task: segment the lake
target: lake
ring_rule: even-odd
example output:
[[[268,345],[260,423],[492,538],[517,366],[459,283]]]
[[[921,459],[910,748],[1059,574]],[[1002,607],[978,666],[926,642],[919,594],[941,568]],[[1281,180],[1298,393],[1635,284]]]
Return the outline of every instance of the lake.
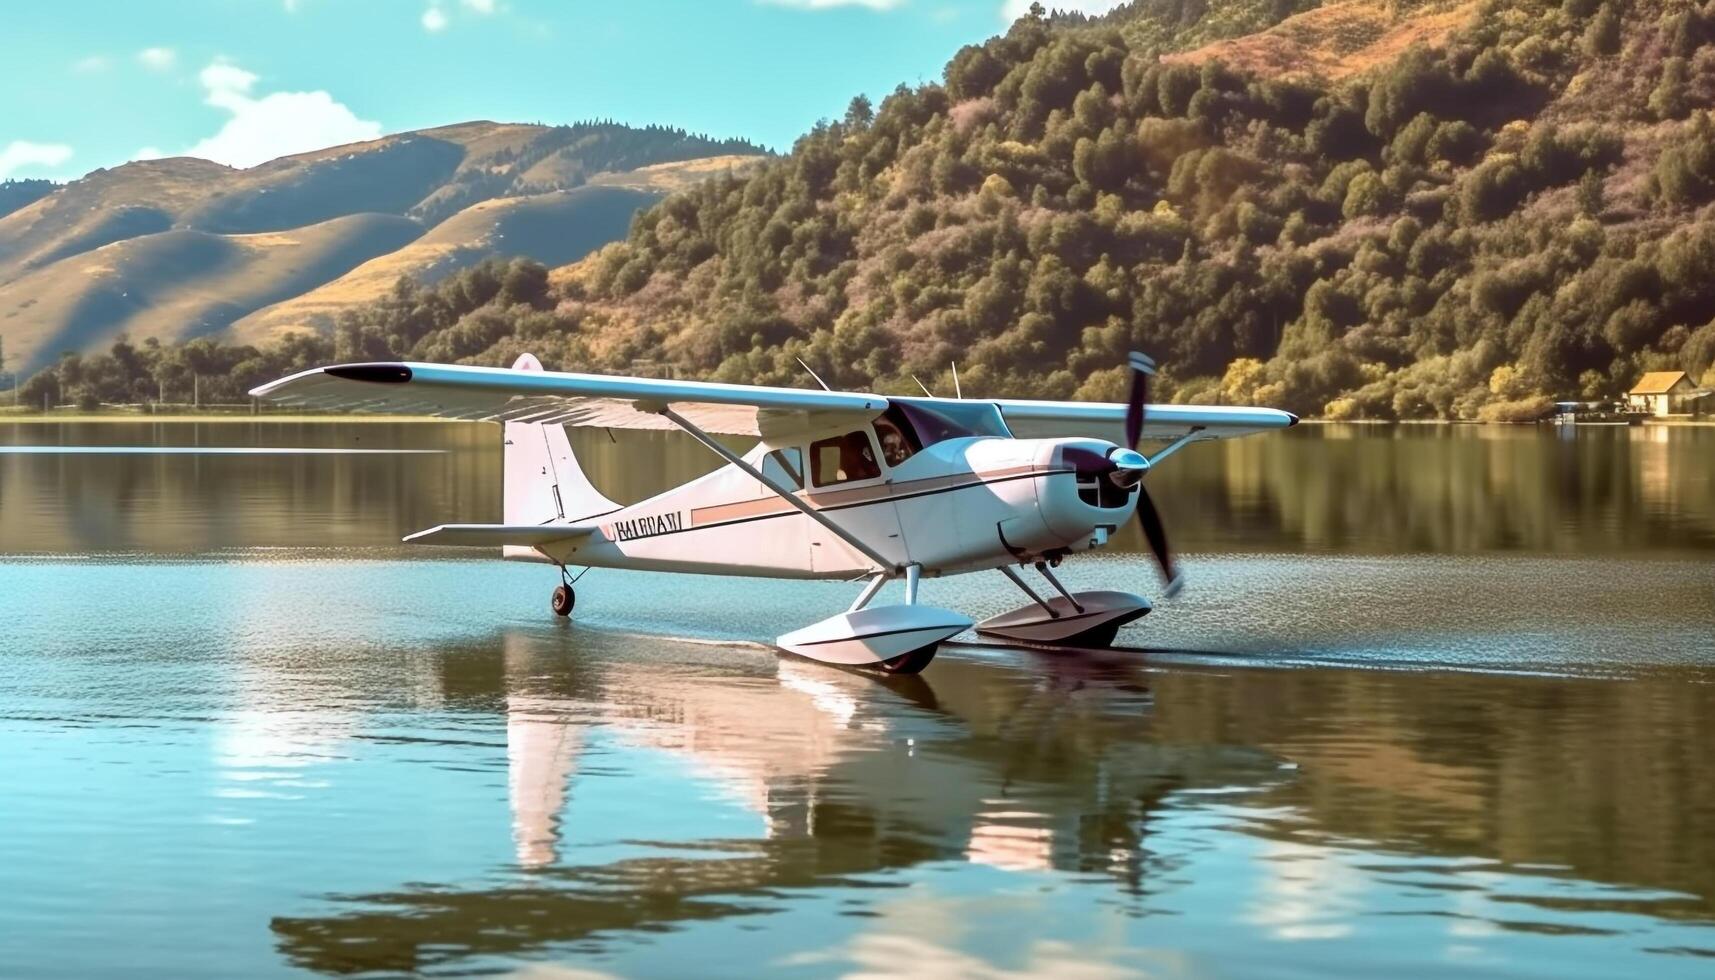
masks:
[[[777,655],[769,637],[844,609],[856,586],[591,571],[570,624],[548,613],[554,570],[398,545],[400,535],[441,522],[500,518],[498,430],[474,424],[236,421],[0,422],[0,973],[24,977],[489,974],[540,976],[1337,976],[1709,977],[1715,953],[1715,428],[1318,426],[1182,451],[1149,479],[1190,581],[1103,654],[1048,653],[975,642],[950,643],[920,677],[883,679]],[[628,501],[713,467],[707,450],[670,435],[574,431],[572,440],[599,487]],[[1131,531],[1109,551],[1063,567],[1069,586],[1152,592],[1158,579]],[[925,581],[924,600],[982,617],[1018,604],[998,573]]]

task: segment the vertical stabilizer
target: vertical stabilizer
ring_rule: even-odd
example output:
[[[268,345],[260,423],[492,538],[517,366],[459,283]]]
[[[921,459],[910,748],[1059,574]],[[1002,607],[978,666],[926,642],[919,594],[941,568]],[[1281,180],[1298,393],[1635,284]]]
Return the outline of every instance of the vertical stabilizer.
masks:
[[[597,491],[586,477],[575,459],[564,426],[557,424],[506,422],[504,426],[503,522],[512,525],[573,522],[614,510],[619,507]],[[523,354],[513,365],[513,370],[542,371],[542,366],[532,354]]]

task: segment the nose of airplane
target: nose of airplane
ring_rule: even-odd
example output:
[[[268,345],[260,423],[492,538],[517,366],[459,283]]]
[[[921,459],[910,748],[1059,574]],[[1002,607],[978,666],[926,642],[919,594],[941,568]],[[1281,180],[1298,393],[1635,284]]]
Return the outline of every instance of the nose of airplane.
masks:
[[[1114,470],[1110,477],[1117,485],[1128,488],[1138,484],[1150,466],[1148,459],[1138,451],[1121,447],[1110,451],[1107,460],[1113,465]]]
[[[1060,448],[1060,458],[1063,464],[1074,470],[1080,480],[1106,479],[1118,487],[1127,488],[1136,486],[1150,467],[1149,459],[1135,450],[1109,445],[1104,449],[1102,444],[1085,441],[1072,445],[1065,445]]]

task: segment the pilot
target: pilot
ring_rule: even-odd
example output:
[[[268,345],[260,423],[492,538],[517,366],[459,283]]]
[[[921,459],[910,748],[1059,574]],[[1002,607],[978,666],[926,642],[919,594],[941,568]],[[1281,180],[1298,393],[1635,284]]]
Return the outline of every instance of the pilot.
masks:
[[[896,467],[907,459],[911,454],[910,448],[903,434],[893,422],[885,420],[876,422],[875,427],[880,439],[882,454],[889,467]]]

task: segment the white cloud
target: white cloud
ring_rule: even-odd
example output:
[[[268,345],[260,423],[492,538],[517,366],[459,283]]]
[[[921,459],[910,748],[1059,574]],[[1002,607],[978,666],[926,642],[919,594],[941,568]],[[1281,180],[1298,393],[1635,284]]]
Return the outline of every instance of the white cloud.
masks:
[[[146,68],[156,71],[164,71],[173,67],[176,62],[177,54],[173,48],[157,46],[141,50],[137,55],[137,60]]]
[[[1070,13],[1081,13],[1092,16],[1107,13],[1128,0],[1034,0],[1042,3],[1043,7],[1050,11],[1060,11]],[[1005,0],[1001,10],[1001,17],[1009,23],[1026,14],[1033,0]]]
[[[206,92],[205,101],[209,104],[235,112],[241,111],[258,76],[232,63],[218,61],[208,65],[199,74],[199,80]]]
[[[431,0],[420,16],[420,24],[425,31],[432,33],[440,33],[452,26],[453,20],[447,8],[454,3],[465,12],[478,16],[488,16],[496,14],[501,8],[500,0]]]
[[[107,70],[111,66],[108,58],[102,55],[91,55],[75,61],[72,65],[72,71],[79,73],[95,73]]]
[[[184,151],[187,155],[201,157],[236,167],[250,167],[284,155],[377,138],[381,135],[380,123],[362,119],[325,91],[252,94],[259,76],[228,62],[213,62],[198,73],[207,104],[232,113],[219,132]]]
[[[818,10],[850,6],[859,6],[879,11],[889,10],[902,5],[906,0],[762,0],[762,2],[776,5],[803,9]]]
[[[36,143],[24,140],[14,140],[0,148],[0,179],[6,179],[25,167],[57,168],[72,156],[74,150],[69,145]]]
[[[136,151],[131,158],[133,162],[161,159],[167,156],[164,152],[157,147],[151,146],[145,146]]]

